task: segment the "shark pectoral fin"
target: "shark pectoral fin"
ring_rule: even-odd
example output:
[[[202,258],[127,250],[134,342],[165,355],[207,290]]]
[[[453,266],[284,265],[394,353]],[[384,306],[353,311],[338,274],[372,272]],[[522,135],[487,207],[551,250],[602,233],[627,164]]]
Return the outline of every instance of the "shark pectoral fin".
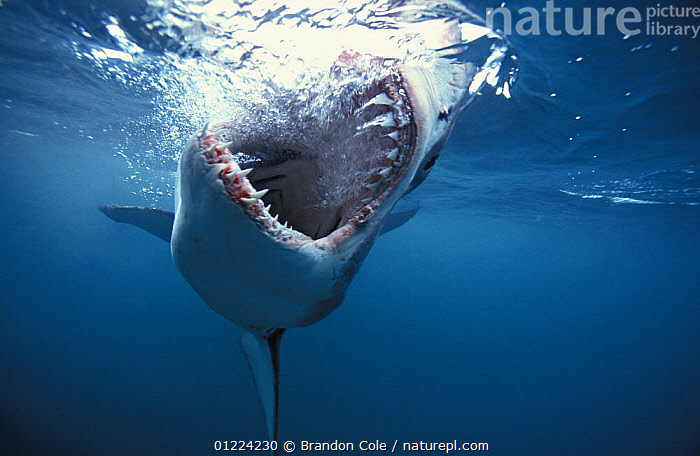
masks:
[[[174,212],[153,208],[133,206],[120,206],[104,205],[98,207],[99,210],[113,220],[122,223],[126,223],[136,226],[165,241],[170,243],[174,220]]]
[[[385,224],[379,234],[380,236],[389,232],[403,225],[413,218],[419,209],[420,205],[416,203],[414,206],[409,209],[390,213],[386,218]]]
[[[277,440],[279,392],[279,352],[280,342],[285,329],[279,329],[275,328],[258,334],[244,331],[241,338],[240,344],[252,374],[258,394],[264,410],[269,438],[275,441]],[[276,455],[276,450],[271,453]]]

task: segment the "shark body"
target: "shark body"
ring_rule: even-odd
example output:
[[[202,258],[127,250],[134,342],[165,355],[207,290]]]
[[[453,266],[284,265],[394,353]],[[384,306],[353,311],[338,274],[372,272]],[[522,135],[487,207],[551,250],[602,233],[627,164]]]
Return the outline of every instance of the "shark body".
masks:
[[[311,325],[326,317],[341,304],[351,282],[378,235],[388,226],[393,228],[416,214],[414,209],[389,216],[398,201],[424,180],[439,156],[461,112],[487,80],[483,69],[496,68],[505,55],[502,48],[493,48],[484,64],[456,59],[404,59],[353,48],[350,43],[331,61],[325,81],[315,89],[335,95],[324,99],[322,117],[309,108],[317,100],[312,96],[299,103],[290,101],[290,92],[273,93],[267,103],[275,117],[262,115],[260,122],[235,117],[206,124],[186,145],[180,159],[174,212],[136,207],[103,206],[99,209],[114,220],[138,226],[171,243],[171,253],[178,270],[209,307],[245,330],[241,342],[264,409],[271,440],[277,439],[277,423],[280,339],[286,329]],[[456,21],[436,21],[425,38],[429,48],[457,52],[473,30]],[[493,32],[482,26],[479,37]]]

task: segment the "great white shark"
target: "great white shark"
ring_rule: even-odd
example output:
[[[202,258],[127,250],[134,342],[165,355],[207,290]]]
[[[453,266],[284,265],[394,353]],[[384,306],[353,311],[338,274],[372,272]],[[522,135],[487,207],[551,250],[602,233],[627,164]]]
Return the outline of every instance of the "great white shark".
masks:
[[[170,243],[172,257],[179,272],[211,309],[244,329],[240,345],[249,364],[263,407],[270,439],[277,439],[280,340],[286,329],[311,325],[325,318],[342,303],[349,286],[378,235],[415,215],[415,209],[391,214],[397,202],[423,182],[440,155],[460,114],[484,85],[493,84],[508,53],[503,40],[482,24],[442,20],[417,24],[426,47],[443,54],[438,58],[404,58],[346,43],[325,70],[326,78],[313,89],[324,97],[305,94],[303,102],[293,101],[295,91],[275,90],[258,114],[212,121],[199,130],[184,147],[179,163],[174,212],[142,207],[100,206],[100,210],[116,221],[134,224]],[[468,44],[483,36],[494,38],[482,63],[460,58]],[[308,107],[323,100],[323,116]],[[466,10],[456,3],[444,2],[461,11]]]

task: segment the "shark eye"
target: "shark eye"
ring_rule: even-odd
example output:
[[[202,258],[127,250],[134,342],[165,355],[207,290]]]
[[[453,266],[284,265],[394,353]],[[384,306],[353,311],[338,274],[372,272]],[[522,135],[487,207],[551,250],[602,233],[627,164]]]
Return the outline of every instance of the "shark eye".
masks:
[[[438,157],[437,155],[436,155],[429,160],[424,167],[425,172],[426,171],[431,169],[434,165]]]

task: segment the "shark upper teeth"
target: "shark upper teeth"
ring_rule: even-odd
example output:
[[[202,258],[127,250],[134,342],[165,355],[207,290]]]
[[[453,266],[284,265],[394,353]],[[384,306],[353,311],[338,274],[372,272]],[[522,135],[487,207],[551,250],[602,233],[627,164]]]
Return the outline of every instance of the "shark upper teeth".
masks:
[[[376,191],[378,187],[380,184],[380,182],[374,182],[376,183],[366,184],[364,186],[372,191]]]
[[[265,212],[268,212],[268,214],[271,208],[271,204],[269,204],[264,208],[265,210]]]
[[[383,179],[384,178],[388,177],[392,169],[392,167],[388,167],[379,171],[379,175],[381,175]]]
[[[256,198],[249,198],[241,197],[240,200],[243,203],[249,208],[250,207],[256,202],[259,200]]]
[[[391,115],[387,115],[379,125],[383,127],[393,127],[397,126],[397,124],[393,116]]]
[[[393,161],[395,161],[398,157],[399,152],[399,148],[394,148],[387,156],[387,158]]]
[[[393,107],[398,103],[384,92],[382,92],[373,98],[363,105],[361,109],[365,109],[370,106],[375,105],[384,105]]]
[[[378,116],[362,125],[356,127],[356,131],[361,131],[367,128],[375,126],[386,127],[384,128],[393,127],[397,127],[398,125],[393,115],[386,113],[388,114]]]
[[[395,140],[396,141],[398,141],[399,137],[399,133],[398,130],[396,130],[391,133],[386,135],[387,136]]]
[[[396,102],[391,98],[386,93],[382,92],[369,101],[367,104],[384,105],[392,105]]]
[[[251,194],[251,197],[254,198],[259,199],[263,197],[269,190],[270,189],[264,189],[259,191],[258,191]]]

